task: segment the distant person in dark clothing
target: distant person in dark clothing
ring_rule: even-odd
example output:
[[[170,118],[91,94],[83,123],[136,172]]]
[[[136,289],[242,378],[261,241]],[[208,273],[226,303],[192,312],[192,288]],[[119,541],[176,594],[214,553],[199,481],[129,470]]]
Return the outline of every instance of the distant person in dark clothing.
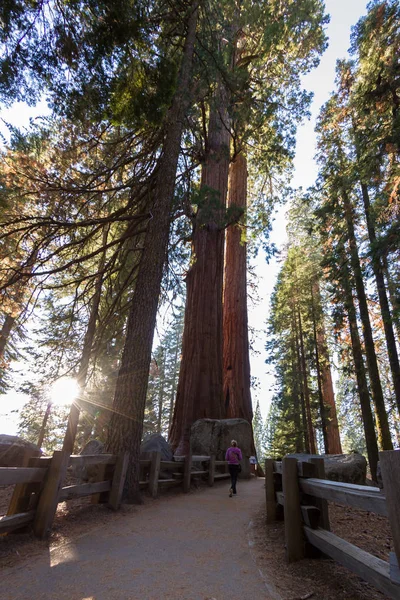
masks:
[[[242,454],[240,448],[238,448],[236,440],[231,440],[231,447],[226,451],[226,455],[225,460],[227,460],[230,474],[231,478],[231,486],[229,492],[230,497],[237,494],[236,487],[237,480],[238,474],[240,470],[240,462],[242,459]]]

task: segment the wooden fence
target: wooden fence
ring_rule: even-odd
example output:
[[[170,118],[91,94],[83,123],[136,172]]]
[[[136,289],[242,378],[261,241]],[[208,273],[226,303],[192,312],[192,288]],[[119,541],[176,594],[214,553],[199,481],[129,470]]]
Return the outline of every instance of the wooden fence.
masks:
[[[377,488],[325,480],[324,462],[323,458],[312,458],[304,462],[292,457],[286,457],[280,462],[267,459],[265,465],[266,491],[266,518],[268,524],[282,516],[284,517],[286,555],[288,562],[300,560],[307,555],[313,555],[307,550],[315,549],[339,562],[392,599],[400,600],[400,488],[400,450],[380,452],[380,460],[385,494]],[[356,546],[333,534],[330,530],[328,500],[388,517],[392,532],[395,552],[390,553],[389,563],[384,561],[364,551]]]
[[[6,516],[0,519],[0,535],[31,525],[36,536],[43,538],[49,534],[56,512],[58,503],[79,497],[92,496],[92,503],[107,502],[110,507],[117,511],[120,507],[129,459],[128,454],[117,456],[109,454],[73,456],[57,450],[52,457],[44,458],[26,454],[23,467],[0,467],[0,486],[16,485],[14,490]],[[216,480],[229,477],[226,461],[216,461],[214,457],[189,455],[177,461],[162,461],[160,452],[152,452],[140,462],[140,488],[147,490],[153,498],[157,497],[159,490],[173,486],[182,486],[184,492],[189,492],[192,479],[207,477],[209,485],[213,485]],[[69,466],[76,467],[86,467],[90,465],[96,465],[95,481],[75,485],[63,486]],[[165,473],[172,475],[165,477]]]

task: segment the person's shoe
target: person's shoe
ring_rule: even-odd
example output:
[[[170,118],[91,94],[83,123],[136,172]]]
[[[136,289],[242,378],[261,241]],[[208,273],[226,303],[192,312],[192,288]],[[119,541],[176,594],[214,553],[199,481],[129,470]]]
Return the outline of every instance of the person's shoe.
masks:
[[[229,497],[232,497],[233,492],[232,489],[233,488],[230,488],[229,493]]]
[[[234,493],[233,491],[233,495],[237,495],[237,494],[236,490]]]

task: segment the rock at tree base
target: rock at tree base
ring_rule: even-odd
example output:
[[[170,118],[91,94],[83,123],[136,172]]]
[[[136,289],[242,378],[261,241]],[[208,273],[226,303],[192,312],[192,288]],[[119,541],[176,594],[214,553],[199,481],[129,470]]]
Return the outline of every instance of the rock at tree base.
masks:
[[[170,461],[174,460],[173,453],[170,446],[164,437],[160,434],[149,434],[144,438],[140,447],[140,456],[144,453],[156,451],[161,453],[161,461]]]
[[[243,457],[241,477],[250,477],[250,471],[249,458],[252,454],[252,428],[249,422],[243,419],[224,419],[220,420],[212,419],[200,419],[193,424],[191,428],[191,447],[193,455],[204,455],[209,456],[214,455],[217,460],[225,460],[225,455],[226,451],[231,445],[231,439],[237,440],[237,445],[241,449]]]
[[[333,455],[289,454],[288,456],[297,458],[299,460],[307,461],[311,458],[324,458],[325,470],[326,478],[333,481],[356,484],[361,485],[365,485],[366,481],[367,461],[363,455],[356,453],[349,454],[343,454]]]
[[[16,436],[1,434],[0,437],[0,467],[15,467],[22,466],[24,456],[26,451],[29,451],[33,454],[40,455],[41,451],[39,447],[34,444]]]

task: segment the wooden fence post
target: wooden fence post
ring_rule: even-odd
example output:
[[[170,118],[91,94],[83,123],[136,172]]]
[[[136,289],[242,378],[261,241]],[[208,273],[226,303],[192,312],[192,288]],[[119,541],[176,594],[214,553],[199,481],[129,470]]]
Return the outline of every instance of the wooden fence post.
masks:
[[[265,476],[266,510],[266,523],[273,523],[276,519],[276,499],[275,492],[274,475],[273,471],[274,467],[274,459],[265,459]]]
[[[129,453],[123,453],[125,454],[119,455],[115,466],[114,473],[112,481],[111,488],[109,495],[109,506],[114,510],[118,510],[121,504],[123,492],[129,460]]]
[[[300,493],[298,481],[298,474],[297,459],[292,457],[284,457],[282,463],[282,474],[284,501],[284,514],[285,534],[286,556],[288,562],[293,562],[304,558],[304,546],[302,517],[300,505]]]
[[[160,469],[161,457],[161,453],[154,450],[151,454],[151,464],[150,468],[148,489],[152,497],[156,499],[158,492],[158,484]]]
[[[208,483],[209,487],[214,485],[215,475],[215,463],[216,459],[215,455],[211,455],[213,456],[210,456],[209,464]]]
[[[392,533],[395,552],[397,559],[397,570],[400,565],[400,450],[384,451],[379,453],[380,464],[383,481],[383,490],[385,494],[389,521]],[[393,559],[394,557],[391,557],[391,562],[394,568]]]
[[[29,484],[17,484],[14,489],[7,511],[7,516],[10,516],[27,511],[29,507],[31,495],[33,492],[37,492],[41,487],[41,483],[31,483]],[[24,452],[21,467],[29,467],[31,459],[39,456],[41,452],[29,449],[25,449]]]
[[[39,500],[33,525],[35,535],[41,538],[46,537],[50,531],[57,508],[60,493],[65,477],[70,458],[69,454],[61,451],[55,451],[52,460],[48,469],[44,484]]]
[[[327,500],[321,499],[316,499],[315,505],[320,511],[320,527],[330,532],[329,510]],[[315,457],[310,459],[310,463],[314,465],[315,469],[315,473],[314,477],[321,479],[326,479],[325,472],[325,466],[323,457]]]
[[[191,449],[190,447],[189,453],[185,456],[184,465],[183,486],[183,491],[184,493],[188,493],[190,489],[191,481],[192,460],[192,456]]]

